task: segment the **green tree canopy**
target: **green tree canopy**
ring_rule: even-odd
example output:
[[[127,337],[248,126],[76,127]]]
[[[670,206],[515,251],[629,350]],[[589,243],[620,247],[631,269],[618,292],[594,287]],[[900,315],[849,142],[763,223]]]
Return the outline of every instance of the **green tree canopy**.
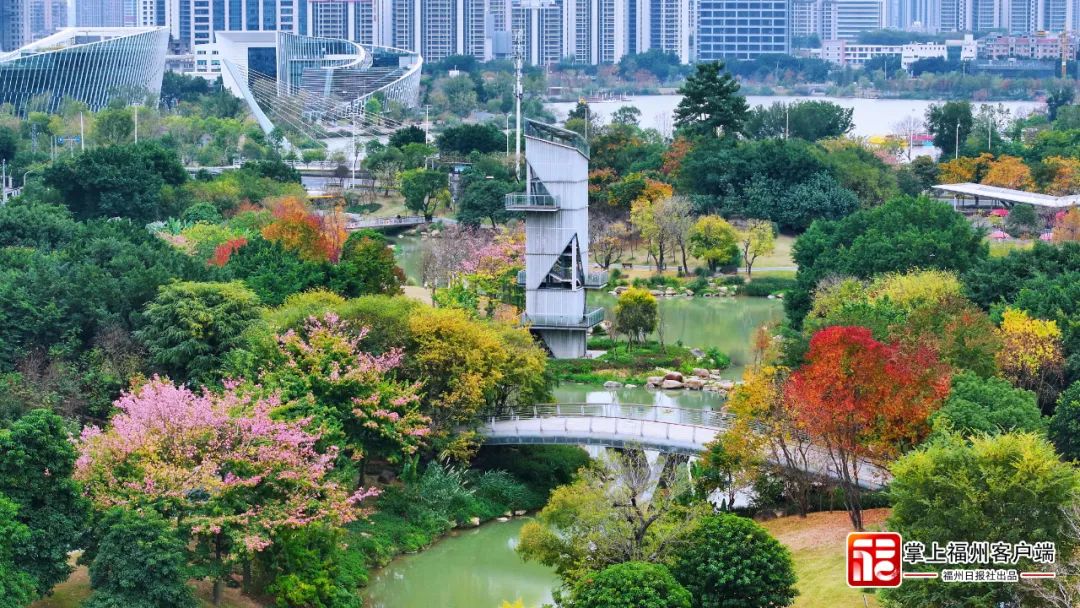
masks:
[[[193,594],[187,583],[189,576],[184,545],[169,525],[154,511],[133,512],[121,509],[115,509],[105,513],[100,527],[104,532],[97,545],[94,557],[89,567],[93,595],[82,605],[88,608],[192,608],[197,605]]]
[[[792,137],[812,141],[846,135],[853,127],[853,108],[845,108],[833,102],[810,100],[789,103],[775,102],[769,106],[757,106],[751,110],[747,119],[745,130],[749,137],[760,139],[783,137]]]
[[[448,175],[438,170],[420,169],[413,169],[400,174],[401,183],[400,190],[405,199],[405,205],[411,211],[422,214],[427,221],[432,218],[439,201],[439,194],[445,191],[448,187]]]
[[[397,266],[393,251],[386,237],[377,231],[366,229],[351,233],[344,244],[339,262],[334,268],[330,288],[343,295],[349,297],[378,294],[399,295],[405,280],[403,271]]]
[[[675,548],[671,569],[676,578],[692,595],[694,608],[771,608],[791,605],[797,593],[795,586],[796,579],[789,551],[763,528],[752,520],[732,514],[719,514],[702,518],[681,537]]]
[[[43,595],[68,577],[72,570],[68,562],[70,552],[76,548],[87,514],[87,504],[77,484],[71,479],[77,452],[69,437],[71,430],[60,417],[48,410],[38,409],[25,414],[8,429],[0,430],[0,494],[18,506],[17,521],[29,529],[29,539],[13,547],[15,562],[34,579],[37,595]]]
[[[462,124],[445,129],[436,139],[436,144],[440,152],[453,155],[466,156],[474,152],[485,154],[497,152],[506,152],[506,136],[499,128],[492,124]]]
[[[1056,408],[1051,418],[1049,426],[1049,435],[1062,458],[1072,461],[1080,460],[1080,381],[1074,383],[1059,396]]]
[[[698,62],[695,72],[687,78],[677,92],[683,96],[675,111],[675,123],[676,127],[692,134],[710,137],[734,137],[741,133],[748,113],[748,108],[745,98],[739,94],[739,84],[724,68],[723,62]]]
[[[1058,556],[1069,556],[1078,542],[1068,524],[1065,508],[1074,500],[1078,482],[1077,472],[1071,465],[1060,462],[1051,444],[1045,438],[1034,434],[1010,433],[1001,435],[973,437],[968,442],[957,434],[929,444],[902,457],[891,466],[893,478],[889,491],[894,506],[887,526],[907,538],[929,545],[934,542],[942,544],[958,539],[974,539],[992,542],[1055,542]],[[960,605],[978,608],[994,608],[1003,602],[1015,605],[1039,605],[1024,586],[978,583],[951,584],[935,580],[926,580],[917,585],[905,585],[885,592],[886,606],[933,606]],[[1015,566],[1020,570],[1034,567],[1027,559]],[[936,572],[941,566],[924,566]]]
[[[643,342],[648,334],[656,330],[658,322],[658,305],[656,299],[647,289],[632,287],[621,294],[615,304],[613,327],[614,331],[625,334],[630,342]]]
[[[879,207],[859,211],[839,220],[815,222],[796,242],[793,251],[794,260],[798,266],[796,287],[789,291],[784,305],[791,320],[799,325],[810,308],[811,295],[821,280],[830,276],[847,276],[863,278],[894,271],[900,272],[916,268],[966,271],[987,256],[987,247],[982,241],[982,233],[947,204],[923,198],[898,197]]]
[[[178,381],[211,381],[221,366],[223,355],[241,344],[241,335],[259,316],[259,298],[240,282],[216,283],[179,282],[162,287],[156,298],[147,305],[145,311],[146,324],[135,333],[146,346],[155,364]]]
[[[505,195],[513,191],[515,187],[504,180],[473,180],[465,189],[457,203],[457,218],[463,225],[477,226],[486,220],[490,222],[493,229],[498,223],[506,221],[510,216],[505,207]]]
[[[957,150],[957,140],[963,145],[971,131],[974,121],[971,103],[967,101],[950,101],[943,104],[934,104],[927,109],[926,118],[926,126],[933,138],[934,145],[942,150],[942,157],[951,158]]]
[[[133,145],[121,145],[90,149],[72,158],[65,158],[49,166],[43,174],[45,184],[57,190],[74,215],[81,219],[100,217],[123,217],[141,223],[164,219],[179,211],[168,195],[169,189],[185,184],[188,175],[175,153],[154,142],[141,142]]]
[[[584,580],[575,587],[573,595],[573,607],[578,608],[691,608],[691,595],[672,575],[668,568],[660,564],[640,562],[626,562],[610,566]]]
[[[27,526],[19,522],[17,517],[18,506],[0,494],[0,608],[24,608],[38,595],[36,581],[24,568],[23,564],[16,560],[20,549],[31,542],[31,531]]]
[[[1007,433],[1015,431],[1040,433],[1046,429],[1034,392],[1013,387],[1008,381],[996,377],[982,378],[971,372],[963,372],[953,377],[950,395],[945,404],[929,418],[934,428],[934,437],[948,431],[966,436]]]

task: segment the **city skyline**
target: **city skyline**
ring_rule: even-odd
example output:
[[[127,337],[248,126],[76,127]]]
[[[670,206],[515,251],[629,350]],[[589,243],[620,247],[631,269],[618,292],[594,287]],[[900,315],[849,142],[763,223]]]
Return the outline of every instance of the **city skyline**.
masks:
[[[214,32],[278,31],[307,36],[344,39],[362,44],[411,50],[434,62],[453,55],[468,55],[483,60],[511,58],[519,48],[527,65],[545,65],[567,60],[584,64],[617,63],[622,57],[655,49],[676,55],[681,63],[729,58],[747,59],[767,54],[789,54],[800,45],[793,41],[811,39],[854,42],[866,30],[891,29],[932,34],[996,31],[1017,35],[1039,32],[1080,31],[1080,0],[0,0],[0,50],[9,51],[66,27],[168,27],[174,52],[191,53],[199,46],[214,43]]]

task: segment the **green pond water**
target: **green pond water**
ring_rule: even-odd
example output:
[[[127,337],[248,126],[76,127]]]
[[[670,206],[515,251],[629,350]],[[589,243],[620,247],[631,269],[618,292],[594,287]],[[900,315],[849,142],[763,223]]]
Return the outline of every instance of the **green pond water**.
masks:
[[[537,608],[552,601],[551,592],[560,582],[552,570],[541,565],[522,561],[514,551],[520,529],[527,519],[515,519],[508,522],[492,522],[475,529],[459,531],[417,554],[400,557],[384,568],[372,574],[364,605],[369,608],[499,608],[502,602],[522,600],[526,608]]]

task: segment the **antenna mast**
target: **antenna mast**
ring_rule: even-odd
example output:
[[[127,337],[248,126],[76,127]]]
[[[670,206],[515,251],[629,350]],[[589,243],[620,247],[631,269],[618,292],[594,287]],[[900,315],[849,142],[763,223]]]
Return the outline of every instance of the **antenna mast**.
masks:
[[[524,34],[523,29],[519,28],[514,30],[514,52],[515,74],[515,112],[516,118],[515,122],[516,126],[515,137],[515,179],[520,181],[522,119],[521,114],[521,101],[523,96],[522,77],[522,72],[524,52]]]

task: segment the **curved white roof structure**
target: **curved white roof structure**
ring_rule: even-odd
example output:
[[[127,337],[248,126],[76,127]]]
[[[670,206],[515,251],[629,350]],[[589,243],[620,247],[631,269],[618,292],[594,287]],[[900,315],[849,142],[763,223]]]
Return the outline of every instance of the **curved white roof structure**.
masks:
[[[343,39],[310,37],[283,32],[215,32],[214,53],[218,58],[224,83],[232,91],[246,101],[264,130],[268,132],[277,124],[286,124],[317,139],[324,125],[363,114],[367,100],[378,95],[384,102],[396,102],[408,107],[416,107],[419,102],[419,86],[423,60],[417,53],[384,47],[366,46]]]
[[[169,35],[167,27],[148,27],[143,28],[68,28],[9,53],[0,54],[0,104],[12,104],[19,116],[31,111],[56,112],[65,98],[85,102],[93,110],[101,110],[115,97],[132,104],[160,94]]]
[[[1007,206],[1019,203],[1042,207],[1059,209],[1071,207],[1080,204],[1080,195],[1069,195],[1057,197],[1051,195],[973,183],[957,183],[953,184],[941,184],[932,186],[933,189],[960,197],[968,197],[998,201]]]

